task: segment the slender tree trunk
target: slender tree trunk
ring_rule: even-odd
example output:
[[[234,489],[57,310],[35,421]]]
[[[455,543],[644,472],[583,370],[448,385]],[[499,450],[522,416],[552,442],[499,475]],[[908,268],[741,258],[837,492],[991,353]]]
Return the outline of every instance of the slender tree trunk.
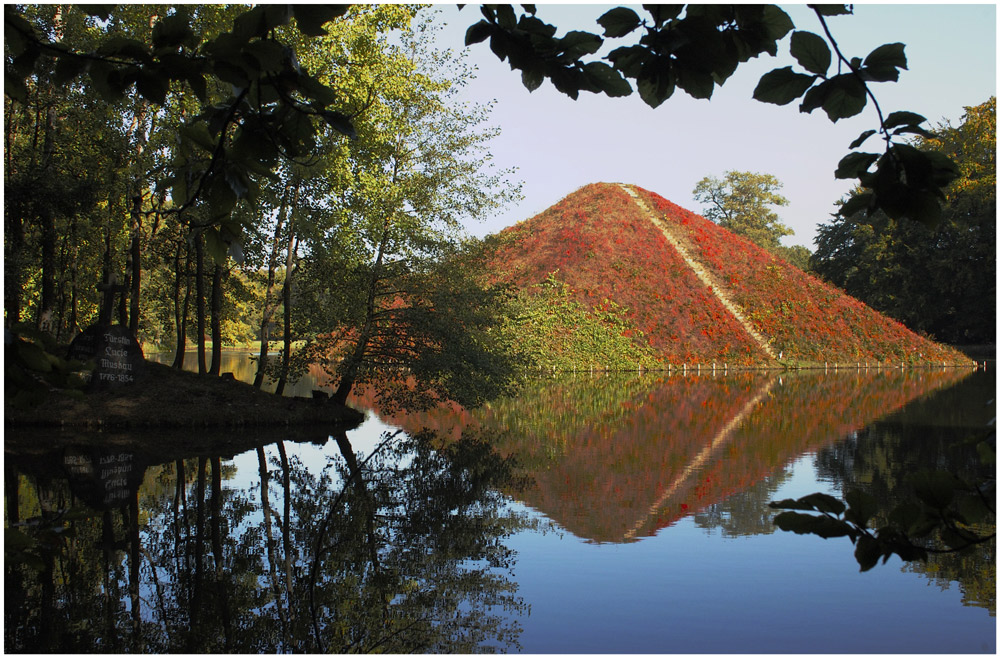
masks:
[[[287,642],[288,626],[278,576],[276,549],[274,538],[272,515],[272,511],[269,494],[269,484],[270,476],[267,464],[266,454],[263,447],[258,447],[257,451],[260,480],[261,510],[262,510],[265,530],[268,569],[270,574],[271,589],[280,624],[282,641]]]
[[[174,261],[175,273],[174,304],[174,315],[176,335],[176,345],[175,356],[172,367],[178,369],[183,369],[186,346],[186,329],[189,309],[190,295],[190,249],[186,241],[179,241],[176,248]],[[181,280],[185,281],[186,290],[182,309],[180,301]],[[180,268],[180,256],[182,244],[186,253],[183,274]]]
[[[141,653],[141,608],[140,585],[140,541],[139,518],[139,493],[137,489],[130,497],[128,509],[128,543],[129,587],[132,629],[132,644],[131,649],[133,653]]]
[[[204,236],[200,233],[196,239],[196,271],[195,275],[196,289],[196,299],[198,364],[199,374],[205,374],[207,370],[205,356],[205,312],[204,269]]]
[[[10,216],[5,216],[5,243],[4,278],[5,298],[4,302],[5,320],[5,326],[10,327],[20,321],[23,271],[24,247],[23,219],[16,213],[10,213]]]
[[[217,456],[211,459],[212,466],[211,527],[211,539],[215,570],[215,585],[225,640],[224,646],[227,653],[232,653],[232,629],[230,607],[230,588],[227,583],[222,540],[222,498],[221,475],[221,458]]]
[[[41,253],[42,261],[41,296],[38,309],[37,324],[42,330],[47,330],[52,322],[55,309],[56,286],[55,282],[56,262],[56,236],[54,219],[49,210],[44,209],[40,218],[41,222]]]
[[[69,265],[71,294],[70,315],[68,325],[70,339],[76,336],[79,326],[79,292],[78,288],[79,272],[78,264],[79,258],[79,252],[78,229],[75,216],[71,223],[72,254]]]
[[[273,318],[276,305],[272,303],[276,268],[281,244],[281,232],[286,218],[291,212],[288,202],[289,189],[286,185],[282,198],[282,202],[278,214],[270,253],[268,259],[268,270],[260,331],[260,349],[256,372],[253,384],[258,389],[262,386],[267,366],[267,356],[270,333],[270,325]],[[296,183],[295,193],[297,202],[299,187]]]
[[[47,331],[51,323],[55,308],[56,249],[56,240],[55,219],[47,202],[43,202],[40,215],[41,233],[42,278],[41,295],[37,321],[40,328]],[[43,145],[43,156],[40,173],[43,177],[46,174],[54,149],[53,134],[54,130],[55,110],[50,103],[45,113],[45,121]]]
[[[294,591],[293,565],[296,558],[293,547],[291,533],[291,508],[292,494],[290,480],[290,471],[289,464],[283,441],[279,440],[277,443],[282,471],[283,503],[282,530],[286,599],[289,603],[288,607],[288,623],[290,628],[294,628],[296,618],[295,607],[290,604],[293,599]],[[291,633],[291,642],[293,653],[298,647],[298,641],[296,635]]]
[[[140,292],[141,276],[141,235],[142,217],[141,213],[142,195],[138,194],[132,198],[131,221],[131,241],[127,267],[130,287],[129,296],[129,330],[133,336],[137,338],[139,327]]]
[[[213,272],[211,308],[211,327],[213,347],[211,365],[209,375],[220,376],[222,341],[221,326],[222,304],[223,297],[222,290],[224,269],[221,265],[215,264]]]
[[[289,236],[286,254],[285,275],[282,290],[283,324],[283,345],[281,370],[275,393],[280,396],[284,390],[288,376],[291,344],[291,290],[294,267],[295,253],[297,249],[297,240],[294,235],[294,221],[288,221]]]

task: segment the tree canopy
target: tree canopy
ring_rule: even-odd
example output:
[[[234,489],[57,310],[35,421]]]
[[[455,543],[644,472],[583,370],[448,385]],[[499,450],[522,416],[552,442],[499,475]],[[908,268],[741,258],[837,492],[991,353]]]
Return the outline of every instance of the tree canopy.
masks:
[[[780,238],[794,232],[780,221],[772,206],[787,206],[787,199],[779,194],[782,184],[774,175],[753,172],[727,171],[722,180],[709,175],[698,182],[693,192],[694,198],[705,206],[704,216],[723,227],[746,237],[763,248],[773,251],[780,245]]]
[[[996,207],[995,176],[996,102],[993,98],[977,106],[967,108],[960,126],[940,125],[929,138],[921,138],[921,146],[955,159],[962,174],[948,190],[948,200],[940,222],[933,226],[895,221],[882,212],[867,216],[862,213],[833,217],[829,223],[819,226],[812,264],[815,271],[853,296],[913,328],[954,344],[990,343],[995,337],[995,281],[996,263],[995,240]]]

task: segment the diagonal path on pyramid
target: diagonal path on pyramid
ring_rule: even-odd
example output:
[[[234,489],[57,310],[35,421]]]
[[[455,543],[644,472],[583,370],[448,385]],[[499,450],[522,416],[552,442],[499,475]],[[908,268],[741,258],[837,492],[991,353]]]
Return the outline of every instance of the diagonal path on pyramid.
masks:
[[[732,315],[763,351],[773,359],[777,360],[778,356],[773,350],[766,339],[756,331],[744,316],[742,312],[729,298],[723,291],[718,282],[695,260],[684,246],[671,231],[668,224],[659,219],[639,196],[632,185],[618,184],[622,189],[631,196],[641,210],[652,223],[661,231],[668,242],[678,253],[700,280],[707,286],[709,290]]]

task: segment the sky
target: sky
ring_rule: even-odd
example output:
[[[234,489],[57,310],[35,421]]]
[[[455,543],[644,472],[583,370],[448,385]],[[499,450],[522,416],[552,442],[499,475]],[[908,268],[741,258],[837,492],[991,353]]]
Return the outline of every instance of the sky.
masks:
[[[486,42],[464,48],[464,31],[481,17],[477,6],[436,5],[439,47],[467,52],[468,62],[477,68],[477,77],[468,83],[460,98],[469,103],[494,103],[491,120],[503,130],[490,146],[497,169],[516,168],[514,178],[522,182],[523,199],[496,216],[467,224],[468,231],[481,237],[531,217],[590,182],[623,182],[642,186],[696,213],[704,210],[691,194],[698,181],[707,176],[722,178],[729,169],[774,174],[781,182],[789,205],[776,209],[782,221],[796,232],[782,242],[813,247],[817,224],[829,222],[838,201],[851,189],[851,181],[838,181],[832,173],[852,142],[864,130],[878,127],[877,116],[871,102],[859,116],[832,123],[821,110],[800,114],[797,102],[784,106],[761,103],[751,97],[758,80],[765,72],[790,65],[802,71],[788,52],[788,35],[779,44],[778,58],[764,55],[743,66],[708,100],[695,100],[679,90],[656,110],[645,105],[637,95],[614,99],[585,92],[575,101],[556,91],[549,81],[530,94],[520,81],[520,73],[495,57]],[[932,127],[945,121],[958,126],[966,107],[980,104],[996,94],[996,5],[991,4],[857,4],[853,16],[833,17],[827,21],[844,54],[863,58],[881,44],[903,42],[909,66],[896,83],[876,83],[873,89],[885,114],[902,109],[925,115]],[[538,18],[559,28],[558,37],[573,29],[602,33],[595,20],[613,5],[579,4],[538,4]],[[804,5],[782,5],[799,30],[822,33],[818,20]],[[873,136],[864,149],[878,151],[880,142]]]

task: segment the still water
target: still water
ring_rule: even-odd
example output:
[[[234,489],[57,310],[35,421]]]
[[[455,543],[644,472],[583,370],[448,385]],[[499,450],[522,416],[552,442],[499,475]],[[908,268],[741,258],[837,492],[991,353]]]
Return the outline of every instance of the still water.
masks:
[[[852,487],[867,490],[888,510],[904,493],[905,474],[930,466],[970,474],[978,463],[968,438],[979,436],[995,415],[995,378],[990,371],[935,369],[792,374],[762,373],[561,377],[532,382],[517,397],[471,411],[449,407],[422,413],[376,414],[355,429],[319,428],[246,432],[244,449],[221,454],[212,445],[232,445],[233,436],[207,432],[196,455],[171,450],[171,435],[150,433],[7,435],[5,456],[7,521],[20,531],[5,537],[5,650],[89,652],[331,652],[726,653],[996,653],[995,544],[910,565],[896,558],[860,574],[849,540],[795,535],[774,529],[769,501],[824,491],[838,496]],[[247,357],[233,353],[222,368],[252,380]],[[322,384],[307,378],[290,392],[301,395]]]

